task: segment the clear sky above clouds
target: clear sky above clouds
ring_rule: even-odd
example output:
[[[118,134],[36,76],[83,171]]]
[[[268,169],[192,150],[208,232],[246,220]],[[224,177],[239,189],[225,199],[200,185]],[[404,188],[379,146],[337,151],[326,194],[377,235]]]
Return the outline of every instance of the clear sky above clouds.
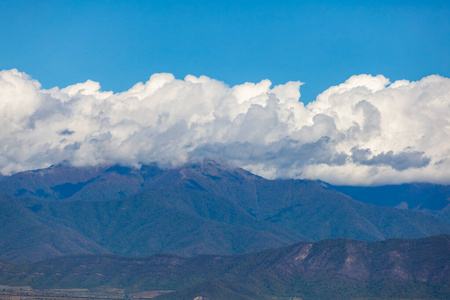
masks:
[[[232,85],[269,79],[275,84],[298,80],[307,84],[301,87],[302,101],[309,102],[328,87],[338,84],[356,74],[382,74],[392,81],[400,79],[417,80],[430,74],[450,75],[450,6],[448,1],[210,1],[81,1],[40,1],[2,0],[0,4],[0,69],[16,68],[39,80],[44,88],[62,87],[89,79],[100,82],[103,90],[123,91],[140,81],[146,81],[153,73],[166,72],[172,73],[178,78],[183,78],[188,74],[208,76]]]
[[[0,1],[0,173],[5,175],[21,171],[47,167],[65,160],[76,166],[103,164],[135,165],[156,162],[163,166],[178,166],[190,160],[213,159],[227,162],[268,178],[296,178],[319,179],[336,184],[374,185],[421,181],[450,184],[450,6],[448,1],[326,1],[319,2],[281,1],[23,1]]]

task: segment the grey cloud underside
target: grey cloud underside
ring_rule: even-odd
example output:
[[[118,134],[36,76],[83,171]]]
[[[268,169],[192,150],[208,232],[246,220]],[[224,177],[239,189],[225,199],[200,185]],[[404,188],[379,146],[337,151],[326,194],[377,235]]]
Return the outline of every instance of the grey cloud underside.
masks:
[[[267,164],[276,166],[281,169],[291,168],[294,164],[297,168],[305,165],[312,164],[341,165],[345,164],[348,157],[345,153],[337,153],[330,138],[323,137],[317,141],[310,143],[303,143],[290,139],[284,139],[270,144],[257,147],[249,143],[241,143],[237,142],[226,144],[222,143],[218,143],[210,145],[204,145],[197,148],[190,154],[194,157],[215,157],[219,159],[222,157],[226,157],[234,161],[248,162],[256,164],[262,162]]]
[[[342,166],[348,163],[370,166],[388,166],[395,170],[400,171],[406,170],[410,168],[421,168],[426,166],[430,163],[431,159],[425,156],[423,152],[409,152],[405,151],[395,154],[391,151],[373,156],[370,149],[363,149],[353,148],[350,155],[337,151],[333,141],[328,137],[323,137],[316,142],[303,144],[297,141],[286,139],[278,141],[269,145],[256,148],[252,145],[248,143],[217,144],[200,146],[190,153],[190,157],[196,157],[201,158],[206,157],[219,160],[225,157],[233,161],[237,164],[257,164],[261,162],[268,166],[271,166],[277,169],[276,177],[284,177],[284,173],[292,168],[300,169],[306,165],[315,165]]]
[[[133,166],[154,162],[164,166],[177,166],[190,160],[213,159],[230,162],[265,177],[321,179],[336,184],[377,184],[422,181],[450,184],[450,144],[450,79],[438,76],[430,76],[416,82],[400,81],[391,83],[383,76],[358,75],[337,86],[331,87],[306,106],[299,102],[301,82],[290,82],[272,88],[269,80],[231,87],[205,76],[198,77],[188,76],[183,80],[177,80],[170,74],[155,74],[145,83],[139,83],[124,93],[102,92],[98,83],[89,81],[64,88],[41,89],[39,82],[16,70],[0,71],[0,171],[4,174],[45,167],[63,161],[76,165],[119,164]]]
[[[386,153],[381,153],[370,158],[371,153],[370,149],[363,149],[353,148],[351,158],[353,162],[361,164],[370,166],[377,165],[386,165],[391,167],[396,170],[401,171],[406,170],[410,168],[421,168],[426,166],[431,162],[431,158],[424,156],[424,152],[416,152],[418,151],[409,152],[405,151],[394,154],[392,150]]]
[[[60,134],[61,135],[71,135],[76,132],[71,130],[65,129],[61,131]]]

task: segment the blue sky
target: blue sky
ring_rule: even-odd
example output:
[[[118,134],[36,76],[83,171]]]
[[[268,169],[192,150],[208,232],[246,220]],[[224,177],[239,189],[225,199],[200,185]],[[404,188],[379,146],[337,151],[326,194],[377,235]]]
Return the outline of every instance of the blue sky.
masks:
[[[309,102],[330,86],[338,84],[355,74],[382,74],[394,81],[398,79],[418,80],[430,74],[450,75],[450,5],[446,1],[361,1],[223,1],[14,1],[0,1],[0,32],[2,44],[0,48],[0,69],[16,68],[40,81],[44,88],[62,87],[89,79],[100,82],[103,90],[123,91],[140,81],[146,81],[152,73],[169,72],[182,79],[188,74],[206,75],[232,85],[269,79],[276,85],[297,79],[306,83],[301,89],[303,102]]]

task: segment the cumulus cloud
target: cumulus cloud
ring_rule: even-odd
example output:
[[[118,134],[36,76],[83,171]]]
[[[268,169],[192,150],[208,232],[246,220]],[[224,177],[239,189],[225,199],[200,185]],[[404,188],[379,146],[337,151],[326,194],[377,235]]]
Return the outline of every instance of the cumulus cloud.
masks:
[[[217,159],[245,168],[267,178],[293,178],[320,179],[335,184],[353,184],[364,185],[423,181],[450,184],[450,79],[438,76],[430,76],[414,83],[404,80],[391,83],[383,76],[357,75],[339,85],[331,87],[318,96],[315,101],[305,106],[300,100],[300,82],[289,82],[283,85],[273,86],[269,80],[230,87],[222,82],[204,76],[196,77],[188,74],[182,81],[169,74],[153,74],[146,83],[139,82],[123,93],[103,92],[99,83],[90,80],[63,88],[42,89],[38,81],[14,69],[0,71],[0,173],[7,174],[45,167],[66,160],[76,166],[104,164],[120,164],[134,166],[155,162],[164,167],[176,167],[190,160]]]

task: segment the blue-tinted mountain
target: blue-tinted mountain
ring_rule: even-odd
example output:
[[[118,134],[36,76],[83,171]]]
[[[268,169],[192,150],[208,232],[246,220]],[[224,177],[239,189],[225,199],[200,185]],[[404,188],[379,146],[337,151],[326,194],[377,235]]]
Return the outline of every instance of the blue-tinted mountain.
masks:
[[[347,195],[359,201],[366,203],[370,203],[379,206],[392,207],[396,207],[400,209],[407,209],[419,211],[434,215],[450,223],[450,186],[426,183],[410,183],[412,184],[388,185],[372,187],[344,186],[330,186],[330,187]]]
[[[349,238],[366,241],[372,241],[390,238],[417,238],[443,233],[450,233],[450,224],[433,216],[419,212],[388,207],[380,207],[354,200],[321,182],[304,180],[267,180],[238,168],[232,168],[209,160],[202,163],[187,164],[179,168],[163,170],[154,165],[144,166],[139,169],[117,166],[111,166],[76,168],[63,164],[46,169],[21,173],[3,177],[0,182],[0,188],[4,195],[0,197],[0,237],[0,258],[17,261],[35,261],[56,256],[80,253],[103,253],[134,257],[163,252],[186,256],[202,254],[238,254],[285,246],[301,241],[315,241],[332,238]]]

